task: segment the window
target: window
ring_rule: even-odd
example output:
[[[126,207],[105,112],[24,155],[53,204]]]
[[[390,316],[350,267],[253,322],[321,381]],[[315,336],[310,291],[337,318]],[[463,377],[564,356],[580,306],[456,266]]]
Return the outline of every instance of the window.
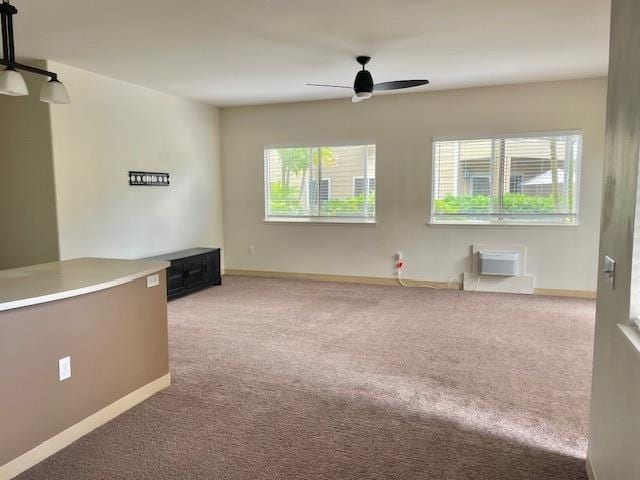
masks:
[[[358,196],[363,194],[365,189],[364,187],[365,183],[365,178],[361,176],[359,177],[353,177],[353,196]],[[375,192],[375,178],[368,178],[368,193],[372,193]]]
[[[510,177],[510,181],[509,192],[512,193],[522,193],[522,185],[524,176],[520,174],[516,174],[512,173]]]
[[[490,181],[489,177],[485,176],[475,176],[471,178],[471,196],[484,195],[489,195],[490,191]]]
[[[577,133],[565,134],[539,135],[451,140],[433,140],[433,179],[431,217],[431,223],[498,224],[577,224],[579,174],[582,136]]]
[[[265,211],[267,220],[304,220],[327,221],[338,220],[370,222],[375,219],[375,145],[355,145],[349,146],[272,148],[264,150],[265,172]],[[370,186],[365,190],[364,185]]]
[[[319,202],[326,202],[330,197],[330,178],[320,180]],[[311,198],[316,198],[316,190],[318,183],[318,179],[309,180],[309,194]]]

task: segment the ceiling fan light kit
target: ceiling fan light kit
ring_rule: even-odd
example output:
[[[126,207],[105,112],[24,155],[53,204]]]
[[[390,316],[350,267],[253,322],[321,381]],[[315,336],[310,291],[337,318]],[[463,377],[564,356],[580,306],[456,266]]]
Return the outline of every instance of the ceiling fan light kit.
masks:
[[[352,100],[353,103],[357,103],[367,99],[371,98],[372,94],[372,92],[368,92],[364,91],[366,92],[357,92],[353,95]]]
[[[417,80],[403,80],[386,82],[375,84],[371,74],[365,67],[372,58],[368,56],[359,56],[355,59],[363,68],[357,72],[353,87],[354,94],[352,97],[352,103],[358,103],[372,97],[374,91],[395,90],[403,89],[421,86],[429,84],[429,81],[425,79]],[[306,84],[312,86],[350,89],[351,87],[337,85],[317,84]]]
[[[2,31],[2,47],[3,56],[0,60],[0,65],[7,67],[0,72],[0,94],[12,96],[21,96],[28,95],[28,89],[20,70],[47,77],[49,81],[45,83],[41,91],[40,98],[43,102],[58,104],[70,104],[70,97],[65,87],[58,79],[56,73],[16,62],[15,55],[15,44],[13,26],[13,18],[18,12],[14,6],[10,5],[9,0],[2,0],[0,7],[0,15]]]

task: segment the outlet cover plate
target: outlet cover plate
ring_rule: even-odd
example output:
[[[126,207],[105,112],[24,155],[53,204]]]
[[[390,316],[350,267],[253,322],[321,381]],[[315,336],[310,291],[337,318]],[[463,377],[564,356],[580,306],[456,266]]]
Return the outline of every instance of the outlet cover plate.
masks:
[[[65,358],[59,359],[59,380],[62,381],[67,379],[71,377],[71,366],[70,357],[63,357]]]
[[[159,274],[155,274],[147,276],[147,288],[149,288],[160,285],[159,284]]]

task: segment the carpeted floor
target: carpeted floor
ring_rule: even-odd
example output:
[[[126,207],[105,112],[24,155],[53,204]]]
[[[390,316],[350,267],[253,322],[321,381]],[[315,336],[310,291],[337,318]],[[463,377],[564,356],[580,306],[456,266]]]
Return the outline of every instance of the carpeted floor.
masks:
[[[17,478],[21,480],[214,479],[284,479],[585,480],[584,468],[594,325],[594,301],[582,300],[287,280],[225,277],[224,285],[169,303],[173,385]]]

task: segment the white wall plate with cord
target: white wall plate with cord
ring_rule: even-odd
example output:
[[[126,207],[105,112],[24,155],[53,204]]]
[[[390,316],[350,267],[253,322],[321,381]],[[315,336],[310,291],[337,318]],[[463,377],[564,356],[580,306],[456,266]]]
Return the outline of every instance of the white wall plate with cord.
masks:
[[[442,287],[430,285],[422,284],[409,284],[403,281],[402,274],[405,264],[403,253],[399,251],[394,255],[394,270],[397,281],[401,286],[409,288],[425,288],[435,290],[447,290],[452,289],[453,284],[457,285],[456,290],[460,290],[461,283],[458,276],[451,277],[446,287]]]

